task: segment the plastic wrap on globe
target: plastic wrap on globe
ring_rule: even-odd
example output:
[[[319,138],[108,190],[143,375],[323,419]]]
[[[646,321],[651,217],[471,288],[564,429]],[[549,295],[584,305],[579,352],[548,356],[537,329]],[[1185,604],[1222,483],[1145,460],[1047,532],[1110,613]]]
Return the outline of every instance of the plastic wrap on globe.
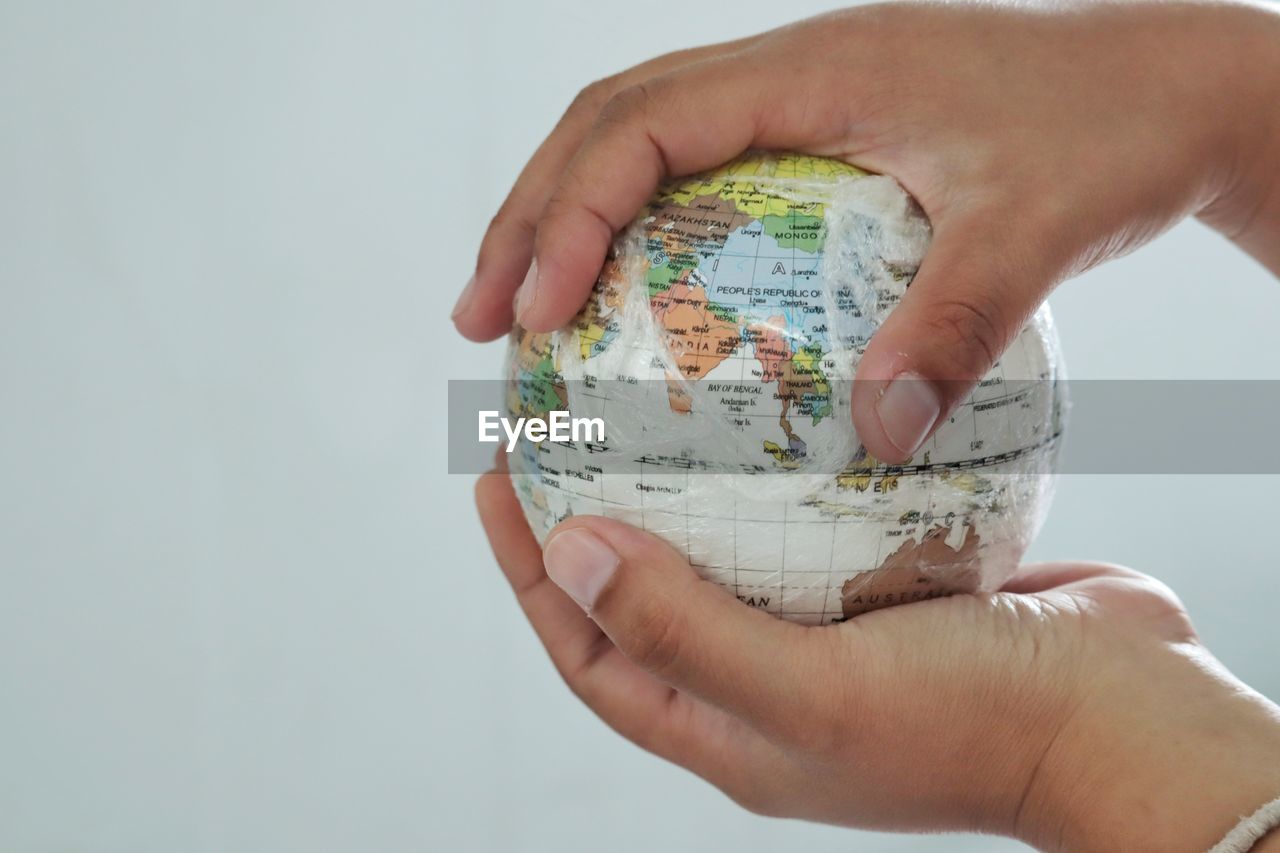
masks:
[[[1051,498],[1066,406],[1063,367],[1049,310],[1041,308],[982,382],[910,460],[890,466],[866,454],[851,423],[850,396],[856,366],[871,336],[902,298],[929,246],[930,223],[896,182],[837,161],[798,155],[752,155],[700,176],[679,180],[661,189],[636,221],[616,241],[589,300],[573,323],[554,334],[512,333],[506,406],[512,419],[564,411],[601,427],[561,441],[520,439],[508,462],[517,494],[538,540],[568,516],[588,514],[618,518],[662,537],[687,556],[698,572],[747,604],[794,621],[815,624],[842,620],[876,608],[958,593],[995,590],[1009,578],[1044,518]]]

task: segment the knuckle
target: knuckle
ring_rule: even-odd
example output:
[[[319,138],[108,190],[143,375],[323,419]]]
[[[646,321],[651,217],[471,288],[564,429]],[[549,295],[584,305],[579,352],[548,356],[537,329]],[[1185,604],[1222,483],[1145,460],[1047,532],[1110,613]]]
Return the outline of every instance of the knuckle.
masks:
[[[567,110],[567,114],[597,113],[609,99],[611,94],[619,87],[614,77],[605,77],[587,84],[576,94]]]
[[[566,198],[566,188],[564,184],[569,179],[567,175],[561,179],[561,184],[543,205],[536,230],[540,232],[547,223],[553,223],[558,219],[564,216],[569,207]]]
[[[1162,631],[1181,640],[1195,639],[1198,635],[1184,604],[1174,590],[1159,579],[1133,572],[1128,581],[1136,588],[1133,595],[1134,611],[1153,625],[1159,626]]]
[[[627,651],[629,656],[643,668],[660,676],[670,671],[683,653],[684,645],[680,621],[671,609],[660,602],[649,602],[639,607],[629,632],[632,638]]]
[[[635,120],[647,112],[654,97],[654,89],[651,83],[643,81],[622,87],[611,95],[600,111],[599,121],[603,124],[625,124]]]
[[[955,342],[958,346],[950,348],[947,355],[957,359],[966,372],[976,375],[984,374],[999,357],[1007,341],[1007,319],[997,300],[964,293],[956,293],[933,303],[926,322],[929,331],[946,342]]]
[[[544,204],[537,223],[531,229],[536,254],[545,250],[549,243],[554,242],[557,234],[570,230],[574,223],[576,205],[570,201],[570,196],[574,189],[572,177],[566,176],[562,185]]]
[[[606,242],[611,241],[617,228],[595,208],[583,202],[583,198],[588,186],[584,177],[577,173],[566,173],[557,191],[545,204],[533,232],[534,252],[539,255],[548,248],[572,241],[577,242],[597,234]]]
[[[503,257],[526,249],[536,233],[537,228],[536,223],[525,214],[519,211],[509,202],[505,202],[492,218],[481,241],[477,255],[477,266],[481,267],[500,262]]]
[[[535,228],[535,224],[531,217],[519,210],[514,202],[508,198],[499,208],[490,220],[487,231],[488,234],[499,234],[504,232],[515,231],[531,234]]]

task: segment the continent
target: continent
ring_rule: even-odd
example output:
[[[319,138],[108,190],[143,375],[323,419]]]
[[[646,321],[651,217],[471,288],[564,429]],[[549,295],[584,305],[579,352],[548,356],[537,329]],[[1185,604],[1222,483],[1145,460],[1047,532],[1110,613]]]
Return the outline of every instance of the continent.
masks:
[[[946,596],[974,589],[979,577],[978,553],[980,545],[979,536],[970,524],[963,526],[963,537],[958,548],[951,547],[947,541],[952,529],[941,525],[929,529],[919,542],[907,540],[874,570],[856,574],[841,585],[842,616],[847,619],[862,613],[888,606]]]
[[[654,314],[664,334],[666,347],[675,362],[680,377],[669,377],[668,384],[670,406],[675,411],[688,412],[692,400],[681,381],[697,381],[738,350],[742,339],[741,331],[737,323],[726,320],[710,307],[704,288],[681,283],[651,300]]]

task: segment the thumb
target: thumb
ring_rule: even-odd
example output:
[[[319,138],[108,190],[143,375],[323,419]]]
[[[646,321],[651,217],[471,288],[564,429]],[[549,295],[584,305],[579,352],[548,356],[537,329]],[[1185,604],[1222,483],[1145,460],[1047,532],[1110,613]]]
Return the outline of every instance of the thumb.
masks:
[[[1028,255],[1023,247],[1036,244],[999,231],[989,218],[973,216],[966,222],[940,228],[916,276],[900,302],[873,335],[858,366],[852,396],[853,421],[861,441],[871,455],[893,464],[910,458],[997,361],[1056,283],[1058,266],[1054,258]]]
[[[778,619],[747,606],[708,581],[700,579],[680,553],[658,537],[615,520],[579,515],[553,529],[543,551],[548,577],[579,603],[625,656],[667,683],[747,720],[763,731],[778,729],[804,717],[803,699],[820,679],[832,644],[815,642],[811,629]]]

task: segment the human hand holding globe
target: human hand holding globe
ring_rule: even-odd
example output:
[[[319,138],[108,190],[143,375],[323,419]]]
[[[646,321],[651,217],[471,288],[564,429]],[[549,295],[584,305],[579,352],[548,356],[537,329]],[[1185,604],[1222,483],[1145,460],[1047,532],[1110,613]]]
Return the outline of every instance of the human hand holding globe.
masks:
[[[1226,672],[1199,643],[1179,601],[1163,584],[1131,570],[1097,563],[1027,566],[999,594],[942,598],[867,613],[840,625],[812,628],[772,617],[699,580],[682,556],[660,539],[615,520],[584,516],[563,523],[542,551],[525,521],[501,457],[498,469],[480,478],[475,494],[489,542],[521,606],[568,686],[607,724],[640,746],[703,777],[748,809],[761,814],[900,831],[980,831],[1017,837],[1046,850],[1206,850],[1238,819],[1275,795],[1280,738],[1274,707]]]
[[[517,291],[523,327],[545,333],[567,324],[587,299],[615,234],[629,224],[665,177],[711,170],[750,149],[790,150],[834,158],[895,178],[918,201],[934,227],[934,240],[910,292],[871,342],[859,365],[852,419],[870,454],[889,463],[905,460],[990,368],[1059,280],[1136,248],[1190,213],[1196,213],[1273,268],[1280,268],[1280,244],[1271,233],[1280,203],[1265,177],[1275,174],[1273,95],[1275,17],[1260,9],[1185,3],[1083,4],[1069,11],[977,5],[888,4],[843,10],[739,41],[666,55],[586,87],[526,166],[481,243],[476,272],[454,308],[455,325],[469,338],[488,341],[510,331]],[[933,384],[934,399],[920,399],[912,376]],[[910,380],[895,395],[890,380],[904,376]]]
[[[609,245],[666,177],[713,169],[750,148],[787,149],[836,158],[899,179],[933,222],[934,241],[910,287],[861,352],[848,415],[868,456],[892,465],[914,456],[998,361],[1057,281],[1134,248],[1193,212],[1280,273],[1280,195],[1265,178],[1277,174],[1273,87],[1280,74],[1276,16],[1242,6],[1131,3],[1083,5],[1062,11],[960,5],[867,7],[820,18],[754,38],[663,57],[588,88],[529,164],[486,236],[475,275],[454,313],[460,331],[479,340],[508,330],[514,307],[525,330],[544,335],[575,317],[599,275]],[[1069,849],[1203,849],[1280,786],[1276,707],[1238,682],[1200,646],[1177,599],[1152,579],[1113,566],[1065,565],[1027,569],[997,592],[944,598],[859,615],[839,626],[811,629],[768,617],[699,580],[683,554],[657,538],[608,518],[576,515],[551,530],[541,554],[503,467],[480,481],[478,500],[490,540],[529,618],[571,686],[606,721],[643,746],[693,770],[757,811],[860,826],[983,829]],[[779,463],[797,460],[790,434],[776,442]]]

